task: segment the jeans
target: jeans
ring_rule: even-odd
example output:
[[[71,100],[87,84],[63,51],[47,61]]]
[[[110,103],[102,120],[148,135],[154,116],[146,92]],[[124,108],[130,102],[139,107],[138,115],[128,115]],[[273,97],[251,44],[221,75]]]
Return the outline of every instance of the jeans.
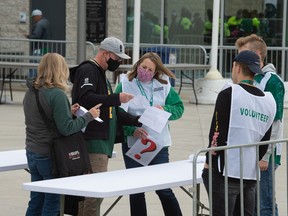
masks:
[[[60,195],[56,194],[36,192],[31,191],[30,195],[30,199],[26,213],[26,216],[55,216],[59,215],[60,209]],[[30,171],[31,175],[31,182],[45,180],[54,178],[51,173],[52,173],[52,165],[50,157],[43,156],[39,154],[28,151],[26,153],[28,163],[28,167]]]
[[[31,69],[30,67],[29,71],[27,79],[28,77],[28,79],[32,79],[37,77],[37,73],[38,69]],[[32,51],[32,56],[42,56],[43,54],[41,53],[41,49],[36,49]],[[41,60],[34,59],[29,61],[32,63],[39,63],[40,61]]]
[[[156,193],[160,199],[165,216],[182,216],[182,213],[178,202],[172,190],[170,189],[165,189],[161,190],[157,190]],[[134,194],[129,196],[130,202],[130,208],[131,216],[147,216],[147,211],[146,206],[145,195],[144,193],[140,193],[138,194]],[[154,165],[158,164],[167,163],[169,162],[169,155],[168,148],[164,147],[156,156],[150,163],[149,165]],[[126,153],[129,149],[127,145],[128,144],[122,144],[122,151],[126,168],[128,169],[131,168],[142,167],[142,165],[137,162],[126,155]],[[171,175],[173,175],[172,172]]]
[[[225,216],[225,181],[223,176],[219,172],[212,170],[212,210],[213,216]],[[255,205],[256,181],[244,181],[243,184],[244,216],[253,216],[254,212]],[[234,210],[237,209],[237,215],[241,213],[240,209],[237,202],[237,198],[240,197],[240,182],[232,180],[228,180],[228,195],[228,216],[236,215]],[[209,196],[209,169],[203,169],[202,176],[203,182]]]
[[[273,199],[272,175],[272,163],[269,163],[268,170],[266,171],[261,171],[260,186],[260,216],[272,216],[273,214],[273,200],[274,198],[275,204],[275,216],[278,216],[278,208],[276,202],[276,198],[274,197]],[[278,166],[279,165],[275,165],[275,172]]]

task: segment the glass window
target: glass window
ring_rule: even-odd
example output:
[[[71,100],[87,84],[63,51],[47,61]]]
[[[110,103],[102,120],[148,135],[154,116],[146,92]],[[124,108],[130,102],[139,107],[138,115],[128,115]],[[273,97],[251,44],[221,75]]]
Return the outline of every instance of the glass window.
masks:
[[[141,24],[140,43],[153,43],[188,44],[211,45],[213,8],[213,1],[183,0],[146,0],[141,2]],[[237,4],[227,0],[222,2],[224,2],[223,21],[219,18],[220,27],[219,31],[223,36],[223,40],[219,44],[228,45],[234,45],[236,39],[241,36],[245,36],[254,33],[262,36],[269,46],[281,46],[282,42],[283,9],[283,0],[257,0],[253,1],[239,0],[234,0]],[[126,38],[127,42],[133,42],[133,37],[134,5],[134,0],[127,0],[127,21]],[[164,14],[160,14],[162,10]]]
[[[147,43],[152,44],[156,43],[159,44],[160,42],[161,28],[161,1],[149,0],[144,0],[146,1],[142,1],[141,5],[140,28],[140,43]],[[127,17],[126,22],[127,20],[126,38],[127,42],[133,42],[134,17],[134,0],[128,0],[127,3]]]
[[[246,1],[242,1],[238,0],[240,1],[236,4],[241,7],[235,8],[229,1],[225,1],[224,18],[224,39],[223,43],[226,45],[234,45],[236,39],[242,36],[246,36],[254,33],[262,37],[266,42],[268,46],[281,46],[282,42],[282,36],[283,14],[283,0],[264,0],[250,1],[248,7]]]
[[[204,35],[205,31],[204,27],[206,10],[205,1],[191,0],[146,0],[141,2],[141,16],[140,39],[140,43],[161,44],[204,44]],[[127,42],[133,42],[134,9],[134,0],[127,0],[127,20],[126,38]]]

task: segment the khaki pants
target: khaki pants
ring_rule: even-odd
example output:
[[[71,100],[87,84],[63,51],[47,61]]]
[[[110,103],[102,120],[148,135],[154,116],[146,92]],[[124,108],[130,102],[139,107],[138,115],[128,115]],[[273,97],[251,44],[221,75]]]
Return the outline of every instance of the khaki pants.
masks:
[[[91,216],[96,215],[97,211],[100,216],[100,206],[103,200],[102,198],[92,198],[86,197],[84,201],[79,202],[78,216]],[[107,170],[108,164],[108,156],[104,154],[99,154],[91,153],[93,154],[89,154],[90,160],[91,165],[93,173],[104,172],[108,171]]]

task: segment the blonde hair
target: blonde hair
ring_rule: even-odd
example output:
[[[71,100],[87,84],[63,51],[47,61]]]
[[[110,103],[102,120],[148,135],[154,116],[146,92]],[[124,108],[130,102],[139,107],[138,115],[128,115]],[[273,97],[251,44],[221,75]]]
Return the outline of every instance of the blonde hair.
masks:
[[[130,81],[137,76],[137,70],[140,65],[144,60],[148,58],[154,63],[156,67],[155,72],[154,79],[158,80],[159,82],[163,84],[167,84],[167,81],[161,78],[163,74],[167,75],[168,77],[173,78],[175,79],[175,75],[168,69],[166,68],[162,62],[162,61],[158,54],[153,52],[150,52],[146,53],[133,65],[132,70],[129,74],[128,72],[128,77],[129,81]]]
[[[248,49],[255,52],[258,51],[260,51],[261,60],[263,63],[267,55],[267,46],[264,40],[260,37],[255,34],[251,34],[251,35],[245,37],[241,37],[237,39],[235,45],[238,49],[244,46],[247,46]]]
[[[41,86],[42,87],[50,88],[57,87],[65,91],[68,90],[69,85],[68,87],[69,70],[66,62],[64,58],[64,57],[59,54],[55,53],[47,53],[42,57],[38,67],[38,71],[36,80],[34,85],[38,90]]]

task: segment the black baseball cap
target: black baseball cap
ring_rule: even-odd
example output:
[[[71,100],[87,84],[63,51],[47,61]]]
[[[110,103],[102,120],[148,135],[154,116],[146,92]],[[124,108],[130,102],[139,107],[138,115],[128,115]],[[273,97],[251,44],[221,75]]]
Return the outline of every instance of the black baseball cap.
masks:
[[[245,51],[241,51],[235,58],[234,61],[236,62],[240,62],[248,66],[248,67],[251,71],[252,72],[256,74],[263,74],[263,73],[260,67],[260,59],[258,55],[254,52],[249,50],[243,50]]]

